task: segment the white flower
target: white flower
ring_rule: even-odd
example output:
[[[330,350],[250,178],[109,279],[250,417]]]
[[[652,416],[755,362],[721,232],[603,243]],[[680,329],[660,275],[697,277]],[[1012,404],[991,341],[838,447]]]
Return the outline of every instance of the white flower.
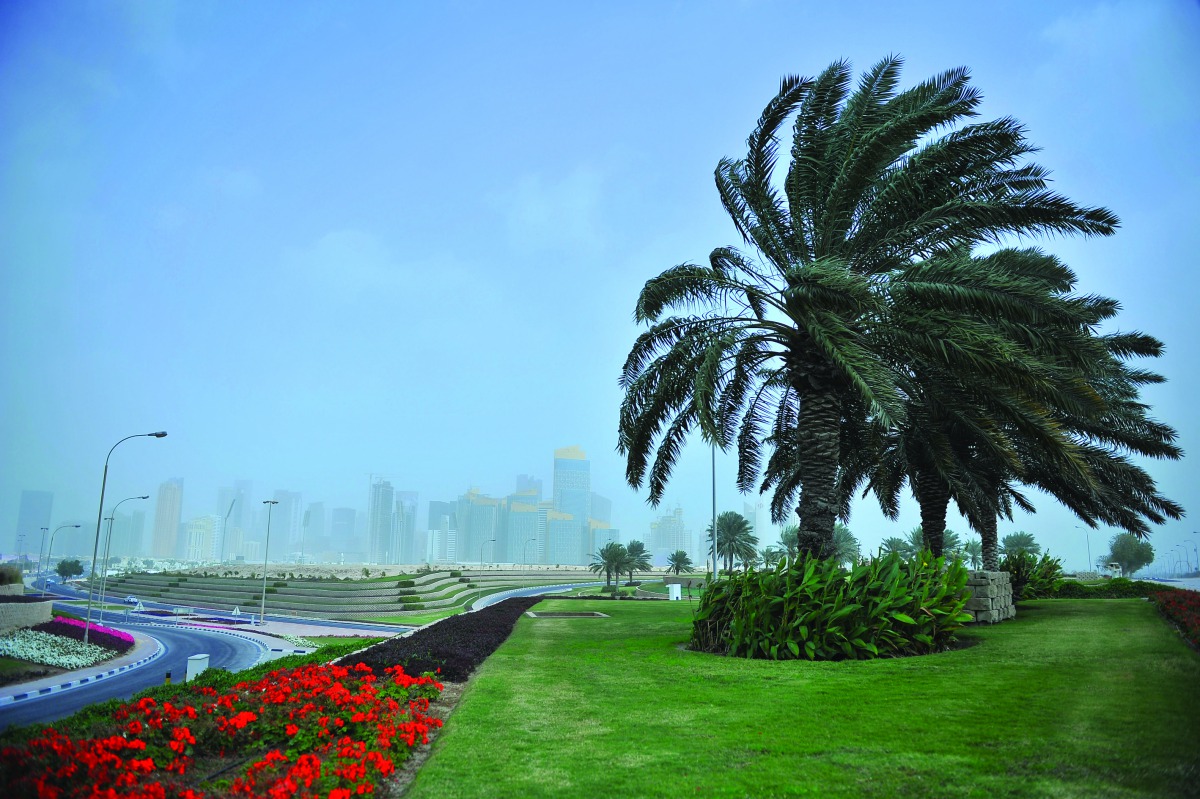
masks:
[[[66,669],[74,669],[95,665],[113,657],[115,653],[93,644],[85,644],[81,641],[26,629],[20,629],[0,637],[0,654],[43,665]]]

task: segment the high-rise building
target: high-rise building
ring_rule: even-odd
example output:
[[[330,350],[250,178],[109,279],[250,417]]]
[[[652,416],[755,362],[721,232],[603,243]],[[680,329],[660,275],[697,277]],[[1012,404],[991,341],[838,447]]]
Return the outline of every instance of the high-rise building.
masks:
[[[17,523],[12,541],[13,551],[18,550],[16,536],[24,536],[22,548],[25,552],[31,552],[36,548],[43,546],[43,527],[50,531],[54,495],[51,491],[23,490],[21,494]],[[48,542],[48,532],[45,537]]]
[[[503,540],[503,547],[497,550],[497,559],[506,563],[525,564],[536,562],[539,520],[538,503],[534,500],[537,495],[536,490],[512,495],[505,500],[503,514],[503,534],[496,537]]]
[[[543,484],[542,480],[531,475],[521,474],[517,476],[515,494],[528,494],[532,492],[536,495],[536,500],[535,505],[541,502],[542,498]]]
[[[253,517],[253,490],[251,481],[245,480],[235,480],[232,487],[223,487],[219,489],[216,512],[223,517],[223,524],[227,532],[235,529],[244,531],[250,529],[250,523]],[[232,557],[234,553],[229,548],[228,541],[224,541],[221,546],[227,550],[227,556]]]
[[[465,494],[459,497],[455,513],[457,534],[456,541],[456,561],[463,563],[482,562],[486,560],[497,561],[495,553],[502,551],[496,545],[501,543],[495,540],[499,520],[500,500],[484,495],[477,488],[472,488]]]
[[[657,566],[666,565],[667,558],[676,551],[682,550],[688,553],[694,561],[698,561],[695,543],[692,534],[688,531],[684,522],[682,509],[677,506],[672,514],[662,516],[650,524],[650,539],[648,548],[652,558],[652,563]]]
[[[556,450],[554,454],[553,493],[554,508],[557,512],[570,514],[583,525],[591,516],[591,498],[590,465],[582,448],[572,446]]]
[[[341,557],[346,553],[361,552],[362,546],[356,532],[356,511],[351,508],[341,507],[332,509],[330,517],[328,549],[335,554],[335,562],[339,562]]]
[[[583,547],[582,541],[581,526],[573,515],[551,509],[546,515],[546,538],[545,563],[555,565],[579,564]]]
[[[326,522],[326,514],[324,502],[314,502],[309,504],[304,514],[303,524],[302,547],[303,562],[313,562],[318,560],[317,554],[326,552],[329,548],[329,539]]]
[[[146,515],[144,511],[138,510],[128,515],[118,512],[113,519],[112,526],[111,542],[109,548],[110,557],[141,557],[146,550],[143,540]]]
[[[369,495],[367,525],[369,561],[378,564],[393,563],[392,558],[397,555],[393,536],[394,525],[393,514],[394,490],[389,481],[378,479],[371,484]]]
[[[612,500],[607,497],[602,497],[594,491],[592,493],[592,518],[604,524],[612,524]]]
[[[298,555],[301,545],[301,536],[303,532],[303,512],[302,495],[298,492],[279,489],[274,492],[273,498],[278,504],[273,507],[271,517],[271,539],[275,548],[271,550],[277,558],[282,558],[284,562],[294,560]]]
[[[223,517],[215,515],[209,515],[192,519],[187,525],[187,547],[184,559],[191,562],[200,563],[208,562],[216,559],[220,538],[220,528],[223,523]]]
[[[151,555],[155,558],[176,558],[182,554],[179,534],[182,512],[183,478],[173,478],[160,485],[157,493],[153,537],[151,545]]]
[[[395,557],[392,562],[399,564],[414,564],[422,562],[425,556],[424,535],[417,536],[417,523],[418,493],[411,491],[397,491],[395,495],[396,508],[395,513],[394,534],[396,542]]]

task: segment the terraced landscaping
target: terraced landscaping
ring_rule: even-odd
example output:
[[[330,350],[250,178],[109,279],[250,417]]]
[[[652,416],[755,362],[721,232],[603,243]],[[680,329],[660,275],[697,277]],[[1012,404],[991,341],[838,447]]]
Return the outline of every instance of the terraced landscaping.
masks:
[[[266,592],[267,612],[302,617],[341,620],[421,623],[455,613],[471,605],[479,596],[512,589],[591,581],[594,575],[576,570],[527,572],[490,570],[482,571],[465,570],[358,580],[274,579],[268,576]],[[244,613],[256,613],[262,600],[262,578],[163,573],[159,574],[133,574],[109,579],[107,592],[111,597],[135,596],[142,600],[189,607],[196,606],[229,613],[238,608]]]

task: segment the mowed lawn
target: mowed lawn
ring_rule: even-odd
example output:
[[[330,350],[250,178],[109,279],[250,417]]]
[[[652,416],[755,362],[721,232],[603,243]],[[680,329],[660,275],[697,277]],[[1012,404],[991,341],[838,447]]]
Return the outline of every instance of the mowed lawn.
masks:
[[[689,602],[547,601],[537,611],[602,611],[612,618],[521,619],[511,637],[479,670],[408,793],[415,799],[467,797],[775,797],[1167,797],[1200,795],[1200,655],[1188,648],[1145,600],[1059,600],[1022,603],[1017,620],[965,632],[961,649],[927,657],[839,663],[770,662],[729,659],[685,651],[692,611]]]

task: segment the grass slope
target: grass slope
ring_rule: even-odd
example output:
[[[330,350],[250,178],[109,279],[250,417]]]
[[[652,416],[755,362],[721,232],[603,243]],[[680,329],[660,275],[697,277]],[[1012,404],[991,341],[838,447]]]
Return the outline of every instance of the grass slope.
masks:
[[[1004,797],[1165,797],[1197,795],[1200,778],[1200,660],[1146,602],[1134,600],[1059,600],[1023,603],[1016,621],[966,632],[964,649],[923,658],[827,663],[729,660],[682,650],[692,618],[687,603],[546,601],[537,611],[597,609],[612,619],[521,619],[509,640],[480,669],[408,795],[413,799],[476,797],[641,796]]]

